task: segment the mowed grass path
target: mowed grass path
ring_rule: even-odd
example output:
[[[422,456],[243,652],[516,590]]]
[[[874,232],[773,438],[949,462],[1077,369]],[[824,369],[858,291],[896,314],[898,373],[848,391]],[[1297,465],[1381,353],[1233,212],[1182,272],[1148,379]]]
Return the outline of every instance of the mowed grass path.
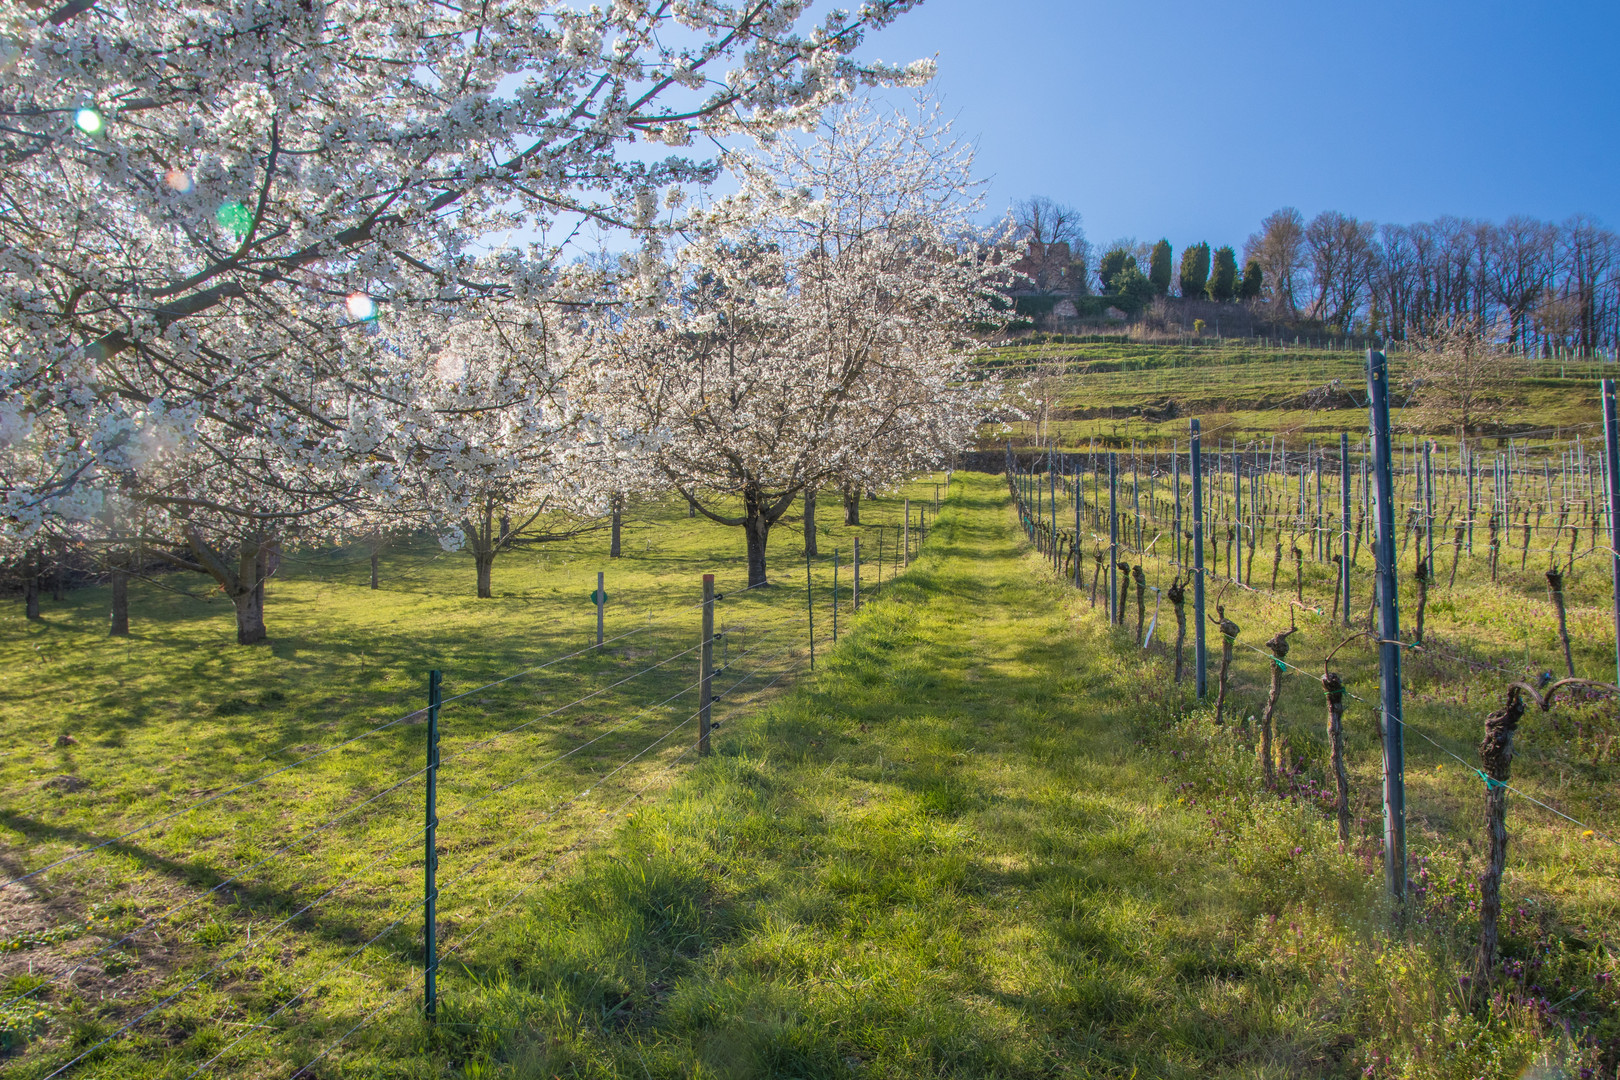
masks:
[[[720,733],[718,751],[656,804],[645,806],[584,869],[472,957],[435,1038],[413,1042],[429,1061],[384,1061],[373,1043],[346,1058],[352,1068],[396,1075],[703,1077],[1266,1076],[1342,1074],[1357,1018],[1341,982],[1266,959],[1253,942],[1284,903],[1275,878],[1253,880],[1213,843],[1203,810],[1180,804],[1140,744],[1140,662],[1112,646],[1099,620],[1080,619],[1075,593],[1043,577],[1015,529],[1002,477],[959,475],[924,556],[882,601],[864,611],[815,675],[758,718]],[[1380,917],[1373,887],[1341,856],[1338,877],[1313,888],[1319,900]],[[411,1039],[403,1020],[387,1031],[388,1045]],[[1318,846],[1327,835],[1306,821],[1303,842]]]

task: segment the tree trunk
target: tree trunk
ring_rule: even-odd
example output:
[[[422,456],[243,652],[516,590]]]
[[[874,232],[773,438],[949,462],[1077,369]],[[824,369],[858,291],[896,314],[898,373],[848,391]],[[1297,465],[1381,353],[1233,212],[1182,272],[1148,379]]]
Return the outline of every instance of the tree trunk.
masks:
[[[1177,633],[1175,647],[1174,681],[1179,684],[1183,677],[1183,650],[1186,633],[1186,620],[1184,603],[1185,597],[1185,588],[1178,576],[1167,590],[1167,595],[1173,606],[1177,624]]]
[[[1417,593],[1417,602],[1413,643],[1420,646],[1423,644],[1425,615],[1426,609],[1428,586],[1428,564],[1426,559],[1420,559],[1414,577]]]
[[[767,584],[766,561],[766,549],[770,523],[762,511],[755,510],[747,515],[744,525],[747,547],[748,583],[750,588]]]
[[[476,579],[476,597],[482,599],[492,598],[491,582],[493,562],[510,533],[509,519],[503,514],[500,519],[500,532],[496,532],[496,519],[493,505],[487,504],[480,510],[477,518],[463,521],[462,530],[467,543],[467,549],[474,555]]]
[[[610,558],[621,558],[621,535],[622,513],[620,506],[615,502],[611,514],[611,525]]]
[[[804,530],[804,541],[805,551],[808,556],[815,556],[819,554],[816,542],[816,492],[807,486],[803,494]]]
[[[267,632],[264,621],[264,608],[262,595],[258,589],[251,589],[244,593],[232,597],[237,623],[237,640],[239,645],[251,645],[267,641]]]
[[[1554,607],[1557,618],[1559,636],[1566,662],[1567,675],[1571,678],[1575,677],[1569,633],[1567,627],[1567,613],[1563,585],[1563,576],[1555,566],[1549,569],[1545,575],[1550,599]]]
[[[1343,722],[1344,704],[1344,689],[1341,677],[1335,672],[1327,672],[1322,676],[1321,681],[1327,699],[1329,715],[1328,726],[1331,760],[1337,786],[1336,814],[1341,845],[1348,848],[1350,833],[1349,790],[1344,757]]]
[[[1498,581],[1498,568],[1500,551],[1499,534],[1499,517],[1494,511],[1489,518],[1489,530],[1488,551],[1491,579],[1493,584]]]
[[[37,620],[41,619],[38,562],[37,552],[30,552],[25,559],[23,566],[23,585],[25,609],[25,617],[30,620]]]
[[[128,570],[124,559],[119,559],[111,566],[111,583],[112,603],[110,619],[109,637],[129,636]]]
[[[1276,781],[1273,747],[1273,734],[1275,714],[1282,687],[1282,677],[1285,669],[1282,662],[1289,650],[1288,637],[1296,631],[1292,629],[1273,636],[1266,643],[1275,660],[1271,666],[1269,693],[1261,716],[1259,753],[1262,761],[1262,773],[1267,788],[1274,788]]]
[[[260,538],[255,554],[254,567],[255,572],[254,583],[257,604],[262,613],[265,602],[265,586],[268,579],[278,567],[279,559],[275,557],[275,552],[271,543]]]
[[[374,546],[370,554],[370,587],[373,591],[379,589],[379,572],[380,550]]]
[[[1506,791],[1504,785],[1510,777],[1514,732],[1524,712],[1519,687],[1508,688],[1506,704],[1485,719],[1485,736],[1480,748],[1483,771],[1487,777],[1485,794],[1486,826],[1489,855],[1486,870],[1481,873],[1480,934],[1477,972],[1482,981],[1489,980],[1498,948],[1498,925],[1501,908],[1500,884],[1507,854],[1508,836],[1505,825]]]
[[[855,526],[860,524],[860,507],[861,493],[858,487],[844,490],[843,499],[845,515],[845,524],[849,526]]]
[[[1224,710],[1229,682],[1229,673],[1235,640],[1240,631],[1240,627],[1225,617],[1224,607],[1218,606],[1219,626],[1222,636],[1222,656],[1219,670],[1215,720],[1216,725],[1224,723]]]
[[[1144,572],[1142,566],[1138,565],[1132,569],[1132,576],[1135,584],[1137,616],[1136,639],[1139,645],[1143,642],[1145,614],[1145,593],[1146,589]]]
[[[1349,571],[1345,564],[1345,556],[1335,553],[1327,557],[1328,562],[1333,562],[1333,614],[1328,616],[1328,622],[1333,623],[1338,622],[1338,602],[1345,592],[1345,576]],[[1349,610],[1347,606],[1344,613],[1347,620],[1349,616]]]
[[[268,640],[264,619],[264,585],[261,571],[265,565],[265,545],[245,538],[240,544],[238,566],[238,587],[231,593],[236,616],[238,645],[256,644]]]
[[[65,597],[68,567],[68,545],[65,537],[58,539],[57,552],[52,578],[52,600],[58,602],[62,601]]]

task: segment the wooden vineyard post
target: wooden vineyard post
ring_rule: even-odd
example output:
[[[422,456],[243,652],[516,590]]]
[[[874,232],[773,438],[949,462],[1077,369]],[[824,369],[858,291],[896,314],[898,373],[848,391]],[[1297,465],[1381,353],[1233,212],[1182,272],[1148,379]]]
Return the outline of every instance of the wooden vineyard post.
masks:
[[[599,571],[596,591],[594,597],[596,612],[596,645],[600,648],[604,643],[604,608],[605,604],[604,573]]]
[[[702,585],[702,620],[700,710],[699,715],[698,752],[700,756],[707,756],[710,752],[713,662],[714,614],[715,595],[713,574],[704,574]]]
[[[1404,784],[1404,727],[1402,717],[1400,635],[1399,631],[1393,478],[1391,474],[1391,454],[1387,358],[1377,350],[1367,351],[1367,376],[1376,492],[1374,550],[1379,616],[1380,703],[1384,758],[1384,854],[1386,885],[1391,898],[1398,904],[1403,904],[1406,890],[1406,862]]]
[[[1196,695],[1202,701],[1207,693],[1207,666],[1205,620],[1205,598],[1203,532],[1203,509],[1201,463],[1201,436],[1199,419],[1193,418],[1190,422],[1190,462],[1192,490],[1193,544],[1194,565],[1192,570],[1194,594],[1194,666]]]
[[[1617,400],[1615,379],[1605,379],[1602,383],[1602,395],[1607,457],[1607,489],[1611,558],[1613,616],[1616,633],[1616,662],[1617,684],[1620,684],[1620,405]]]

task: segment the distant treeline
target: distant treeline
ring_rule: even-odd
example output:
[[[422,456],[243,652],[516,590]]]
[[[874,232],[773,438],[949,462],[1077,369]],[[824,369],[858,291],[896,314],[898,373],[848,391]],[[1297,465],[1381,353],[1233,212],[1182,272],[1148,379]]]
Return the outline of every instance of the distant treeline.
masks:
[[[1620,236],[1585,214],[1556,224],[1521,215],[1496,223],[1448,216],[1415,224],[1378,224],[1330,209],[1308,219],[1289,206],[1268,215],[1242,245],[1241,260],[1231,246],[1189,245],[1177,259],[1167,239],[1151,245],[1125,239],[1105,245],[1095,260],[1074,213],[1053,214],[1051,200],[1031,199],[1013,208],[1023,238],[1046,250],[1056,241],[1066,243],[1071,264],[1063,280],[1077,291],[1119,299],[1122,310],[1138,312],[1156,295],[1238,303],[1252,307],[1255,318],[1275,326],[1310,324],[1332,333],[1395,340],[1430,334],[1445,326],[1469,323],[1526,352],[1608,353],[1620,346]],[[1039,235],[1056,219],[1068,228],[1064,236]],[[1044,214],[1030,211],[1044,203]]]

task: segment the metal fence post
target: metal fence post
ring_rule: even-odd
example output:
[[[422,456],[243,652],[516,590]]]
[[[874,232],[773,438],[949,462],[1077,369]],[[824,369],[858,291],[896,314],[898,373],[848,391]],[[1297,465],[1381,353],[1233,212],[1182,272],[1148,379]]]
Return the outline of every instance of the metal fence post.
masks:
[[[1123,613],[1119,610],[1117,574],[1118,550],[1117,477],[1117,454],[1111,450],[1107,456],[1109,491],[1109,525],[1110,549],[1108,573],[1109,593],[1109,602],[1108,609],[1111,625],[1118,624],[1123,617]]]
[[[910,501],[908,497],[904,501],[904,519],[903,535],[904,557],[904,566],[909,567],[911,552],[909,537],[910,537]]]
[[[604,579],[604,573],[599,571],[595,596],[596,608],[596,644],[599,648],[604,642],[604,608],[605,602]]]
[[[436,1022],[436,981],[438,962],[436,933],[437,869],[436,837],[438,821],[436,811],[437,777],[440,757],[438,720],[442,697],[442,674],[440,670],[432,670],[429,677],[427,723],[425,824],[424,913],[424,1011],[428,1023]]]
[[[1074,566],[1074,585],[1077,590],[1082,589],[1083,572],[1081,555],[1082,551],[1081,536],[1081,513],[1082,509],[1081,482],[1080,474],[1076,472],[1074,476],[1074,512],[1075,516],[1074,527],[1075,535],[1072,553],[1072,559]]]
[[[853,540],[852,571],[852,612],[858,613],[860,606],[860,538],[856,536]]]
[[[714,574],[704,574],[703,578],[700,711],[699,718],[698,751],[700,757],[710,754],[710,741],[712,694],[714,622]]]
[[[1174,512],[1173,513],[1175,536],[1175,559],[1178,570],[1185,565],[1185,552],[1182,531],[1182,486],[1178,443],[1173,443],[1172,451]]]
[[[1378,582],[1380,682],[1384,760],[1385,871],[1387,890],[1397,903],[1403,902],[1406,888],[1406,858],[1404,804],[1404,729],[1402,717],[1400,633],[1399,629],[1393,480],[1391,474],[1391,456],[1387,359],[1381,351],[1367,351],[1369,403],[1376,489],[1374,555]]]
[[[1620,466],[1620,410],[1617,401],[1615,379],[1606,379],[1601,382],[1607,456],[1607,474],[1613,591],[1614,619],[1616,631],[1616,647],[1617,681],[1620,681]]]
[[[806,556],[807,610],[807,617],[810,651],[810,669],[814,671],[815,657],[814,616],[813,609],[813,589],[811,573],[811,556],[807,550]]]
[[[1341,433],[1340,452],[1341,478],[1341,511],[1340,582],[1345,626],[1351,626],[1350,606],[1351,602],[1350,563],[1351,541],[1351,505],[1348,433]]]
[[[1467,551],[1471,558],[1473,552],[1474,521],[1477,510],[1476,499],[1476,470],[1475,453],[1471,451],[1467,455],[1466,465],[1467,495]],[[1465,440],[1463,446],[1468,447]]]
[[[1423,448],[1422,465],[1424,476],[1424,508],[1426,551],[1424,555],[1426,562],[1426,577],[1431,582],[1435,580],[1434,565],[1434,523],[1435,511],[1434,478],[1432,456],[1433,440],[1425,440]]]
[[[1233,472],[1235,545],[1234,550],[1235,559],[1233,566],[1236,572],[1235,581],[1241,585],[1243,581],[1243,527],[1242,474],[1242,461],[1241,452],[1235,448]]]
[[[1200,421],[1195,418],[1190,421],[1190,466],[1192,490],[1194,613],[1195,631],[1195,683],[1197,696],[1201,701],[1207,694],[1207,657],[1206,653],[1202,478]]]
[[[840,557],[838,551],[835,547],[832,588],[832,626],[833,640],[836,644],[838,637],[838,583],[840,564]]]

